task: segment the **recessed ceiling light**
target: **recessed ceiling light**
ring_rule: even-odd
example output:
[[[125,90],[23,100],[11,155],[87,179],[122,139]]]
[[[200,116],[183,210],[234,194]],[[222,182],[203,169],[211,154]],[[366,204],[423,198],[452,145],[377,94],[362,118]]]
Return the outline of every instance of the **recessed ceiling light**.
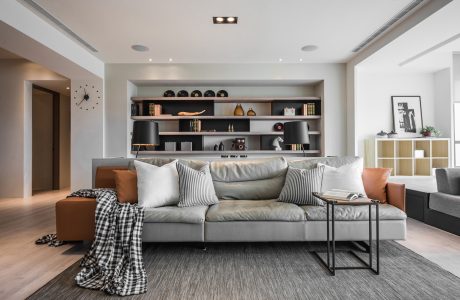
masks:
[[[301,49],[302,51],[309,52],[314,51],[318,49],[318,46],[314,45],[305,45],[307,46],[303,46]]]
[[[221,16],[217,16],[219,17],[213,17],[213,23],[216,24],[237,24],[238,22],[238,17],[234,16],[225,16],[227,17]]]
[[[148,62],[152,62],[152,58],[147,59],[150,61]]]
[[[67,90],[69,90],[71,88],[67,86],[66,89]]]
[[[169,58],[169,62],[172,62],[174,60],[171,58]]]
[[[150,49],[146,46],[138,44],[134,44],[136,45],[132,45],[131,48],[135,51],[141,52],[145,52],[149,50]]]
[[[301,58],[300,57],[299,62],[302,62],[304,60]]]
[[[284,60],[281,58],[279,58],[279,62],[282,62]]]

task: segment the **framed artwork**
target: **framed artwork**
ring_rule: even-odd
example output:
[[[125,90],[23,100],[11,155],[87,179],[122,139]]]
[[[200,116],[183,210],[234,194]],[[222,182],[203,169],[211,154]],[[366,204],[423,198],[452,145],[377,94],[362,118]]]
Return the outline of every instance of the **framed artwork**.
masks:
[[[420,132],[423,126],[421,100],[421,96],[392,96],[393,120],[394,130],[398,135],[407,137],[411,137],[420,136]]]

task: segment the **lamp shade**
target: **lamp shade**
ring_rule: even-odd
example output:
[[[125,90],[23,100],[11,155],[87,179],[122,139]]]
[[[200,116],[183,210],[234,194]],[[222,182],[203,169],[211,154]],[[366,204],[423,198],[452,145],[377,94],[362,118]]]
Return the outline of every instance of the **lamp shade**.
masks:
[[[158,125],[158,123],[151,121],[135,121],[133,125],[132,145],[142,146],[146,146],[159,145],[160,143]]]
[[[308,129],[308,123],[304,121],[295,121],[291,122],[288,122],[284,123],[284,144],[288,145],[291,144],[310,144]]]

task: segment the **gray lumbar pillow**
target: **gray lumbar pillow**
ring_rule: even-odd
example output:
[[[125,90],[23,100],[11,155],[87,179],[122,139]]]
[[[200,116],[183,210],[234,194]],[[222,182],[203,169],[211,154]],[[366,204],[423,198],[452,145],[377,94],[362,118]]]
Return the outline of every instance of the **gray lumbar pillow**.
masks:
[[[212,178],[210,173],[209,164],[205,165],[198,170],[196,170],[178,161],[177,165],[177,169],[179,176],[179,200],[178,207],[198,206],[211,205],[219,202],[214,189]]]
[[[324,167],[319,167],[312,169],[300,169],[292,167],[289,167],[287,173],[285,183],[278,200],[284,202],[292,203],[302,205],[324,205],[323,201],[317,198],[312,195],[313,192],[321,192],[322,176],[323,178]]]

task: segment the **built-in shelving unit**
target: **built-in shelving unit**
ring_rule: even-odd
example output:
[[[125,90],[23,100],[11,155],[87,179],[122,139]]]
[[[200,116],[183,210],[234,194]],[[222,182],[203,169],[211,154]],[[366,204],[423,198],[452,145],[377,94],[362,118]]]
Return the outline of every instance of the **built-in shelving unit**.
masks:
[[[375,139],[375,164],[377,167],[392,168],[392,176],[433,176],[433,169],[440,168],[445,168],[449,167],[450,161],[450,140],[446,138],[413,138],[411,139]],[[423,157],[415,157],[416,150],[423,150]]]
[[[154,148],[148,147],[140,151],[142,155],[230,155],[236,153],[240,155],[270,154],[320,156],[324,154],[322,124],[322,98],[317,96],[268,97],[166,97],[134,96],[130,98],[132,104],[136,105],[137,114],[130,117],[134,121],[145,120],[158,121],[160,132],[160,145]],[[280,131],[274,131],[273,124],[280,122],[295,121],[298,120],[306,121],[309,125],[310,145],[304,145],[305,151],[293,151],[287,146],[283,146],[283,151],[275,151],[272,145],[273,140],[277,137],[282,137],[284,133]],[[233,109],[238,104],[244,105],[245,111],[253,107],[257,114],[256,116],[233,116]],[[232,140],[236,138],[246,138],[247,151],[237,151],[231,150]],[[161,115],[149,116],[149,108],[150,104],[161,105],[162,109]],[[197,132],[191,130],[190,126],[191,120],[201,120],[201,131]],[[307,115],[302,114],[303,104],[314,103],[314,111]],[[192,142],[192,151],[180,151],[181,142]],[[176,151],[165,151],[165,142],[176,142]],[[179,116],[178,112],[197,112],[205,110],[202,115],[192,116]],[[285,107],[295,108],[296,114],[292,116],[286,116],[282,113]],[[214,151],[214,146],[221,142],[225,145],[225,151]],[[228,131],[231,125],[234,131]],[[132,147],[133,155],[136,151]]]

